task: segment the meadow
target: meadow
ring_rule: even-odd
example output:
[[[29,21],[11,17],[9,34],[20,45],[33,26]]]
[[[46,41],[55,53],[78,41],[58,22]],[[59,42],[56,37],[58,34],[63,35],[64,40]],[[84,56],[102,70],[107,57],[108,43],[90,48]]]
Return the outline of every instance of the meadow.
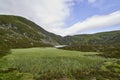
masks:
[[[1,63],[1,65],[3,60],[3,63],[6,63],[5,67],[4,65],[4,70],[6,66],[6,68],[11,68],[19,70],[20,72],[29,73],[33,75],[36,79],[45,80],[55,80],[57,78],[63,78],[65,77],[70,78],[74,78],[74,77],[73,73],[79,71],[88,71],[88,73],[90,69],[95,68],[103,63],[106,59],[98,56],[88,56],[90,55],[94,55],[99,53],[93,52],[82,52],[76,51],[62,50],[54,48],[28,48],[26,49],[13,49],[11,50],[12,54],[7,55],[2,58]]]

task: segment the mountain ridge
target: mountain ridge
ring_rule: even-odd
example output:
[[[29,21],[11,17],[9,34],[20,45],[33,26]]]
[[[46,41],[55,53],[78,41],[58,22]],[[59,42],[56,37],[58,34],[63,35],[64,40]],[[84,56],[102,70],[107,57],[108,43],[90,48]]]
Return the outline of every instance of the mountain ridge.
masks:
[[[118,44],[120,41],[120,30],[114,30],[116,31],[111,31],[103,32],[92,34],[83,34],[71,36],[68,36],[64,37],[64,41],[65,40],[71,41],[66,44],[70,45],[73,44],[71,45],[76,44],[102,44],[100,45],[104,44],[108,43],[108,44],[112,43],[115,44],[113,43]],[[111,41],[112,40],[114,41]]]

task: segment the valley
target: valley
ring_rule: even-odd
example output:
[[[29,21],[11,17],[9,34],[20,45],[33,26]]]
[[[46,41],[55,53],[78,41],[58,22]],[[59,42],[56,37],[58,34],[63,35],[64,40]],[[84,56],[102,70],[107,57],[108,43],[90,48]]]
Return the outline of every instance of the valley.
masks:
[[[42,28],[35,23],[23,17],[10,15],[0,15],[0,80],[119,80],[120,78],[120,30],[90,34],[83,34],[70,36],[70,35],[63,37],[59,35],[54,34],[47,31]]]

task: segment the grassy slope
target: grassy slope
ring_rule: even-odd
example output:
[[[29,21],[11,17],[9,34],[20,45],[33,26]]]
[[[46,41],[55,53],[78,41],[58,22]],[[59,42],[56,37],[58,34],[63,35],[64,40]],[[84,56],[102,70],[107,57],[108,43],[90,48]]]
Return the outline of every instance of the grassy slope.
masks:
[[[54,45],[52,44],[57,44],[57,40],[56,42],[57,38],[59,42],[59,38],[61,38],[61,36],[56,35],[52,33],[48,32],[42,28],[40,28],[42,27],[29,20],[25,18],[19,16],[7,15],[0,15],[0,36],[2,36],[4,40],[5,40],[7,44],[13,48],[19,48],[28,47],[26,48],[31,47],[37,47],[35,46],[42,47],[46,46],[48,47]]]
[[[54,80],[57,76],[57,78],[62,77],[72,77],[73,75],[72,73],[79,71],[83,71],[85,70],[89,71],[91,68],[96,67],[102,63],[103,63],[104,59],[105,61],[106,59],[100,57],[94,56],[85,56],[83,55],[93,54],[97,54],[94,52],[81,52],[73,51],[61,50],[53,48],[31,48],[27,49],[14,49],[12,50],[12,54],[8,55],[4,57],[3,56],[3,60],[8,62],[7,67],[13,68],[17,68],[18,70],[26,73],[30,73],[34,75],[37,78],[45,80],[45,78],[49,80],[51,79],[49,78],[54,78]]]

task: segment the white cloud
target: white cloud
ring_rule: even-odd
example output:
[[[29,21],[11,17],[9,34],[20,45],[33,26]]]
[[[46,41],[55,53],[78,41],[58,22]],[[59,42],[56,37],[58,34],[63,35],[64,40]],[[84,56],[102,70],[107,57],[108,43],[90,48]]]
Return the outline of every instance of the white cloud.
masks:
[[[71,6],[75,4],[74,3],[75,1],[79,1],[81,2],[85,0],[18,0],[0,0],[0,14],[6,14],[17,15],[25,17],[35,22],[41,26],[48,31],[58,34],[63,35],[71,35],[79,33],[91,29],[103,27],[107,27],[117,25],[117,24],[120,25],[120,11],[117,11],[107,15],[99,15],[93,16],[81,22],[76,23],[70,27],[66,28],[64,27],[68,24],[65,23],[65,21],[70,15],[71,10]],[[92,3],[98,0],[87,0],[90,2],[88,3]]]
[[[73,4],[72,5],[73,1],[74,0],[0,0],[0,14],[7,14],[23,16],[35,22],[40,25],[45,29],[51,32],[52,32],[56,33],[55,29],[61,28],[61,27],[65,26],[65,21],[70,14],[70,10],[71,10],[70,8]]]
[[[89,3],[93,3],[97,1],[98,0],[88,0]]]
[[[85,31],[90,30],[94,30],[95,28],[99,28],[104,27],[102,28],[107,27],[109,27],[117,25],[120,25],[120,11],[117,11],[110,14],[106,15],[99,15],[93,16],[87,19],[82,22],[79,22],[66,29],[65,28],[63,35],[62,33],[60,34],[64,36],[65,35],[72,35]]]

